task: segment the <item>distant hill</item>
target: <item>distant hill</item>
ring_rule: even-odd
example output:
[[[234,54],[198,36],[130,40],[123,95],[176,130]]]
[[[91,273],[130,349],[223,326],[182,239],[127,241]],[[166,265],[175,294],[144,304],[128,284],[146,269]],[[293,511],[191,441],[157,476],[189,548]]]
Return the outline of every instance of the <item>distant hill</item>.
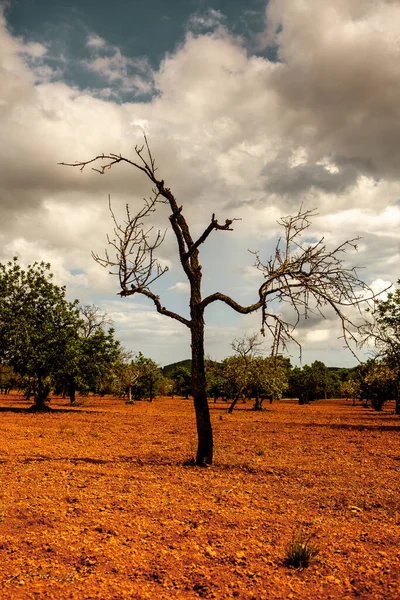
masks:
[[[168,377],[169,375],[176,367],[181,366],[188,368],[190,371],[191,367],[192,361],[191,359],[188,359],[173,363],[172,363],[163,367],[162,369],[163,375]]]
[[[168,376],[176,367],[181,366],[185,367],[191,370],[192,359],[187,359],[178,362],[172,363],[163,367],[162,370],[164,376]],[[330,371],[337,372],[339,376],[342,373],[346,374],[353,371],[357,367],[345,367],[347,368],[339,367],[326,367]],[[223,365],[220,361],[215,363],[219,365]]]

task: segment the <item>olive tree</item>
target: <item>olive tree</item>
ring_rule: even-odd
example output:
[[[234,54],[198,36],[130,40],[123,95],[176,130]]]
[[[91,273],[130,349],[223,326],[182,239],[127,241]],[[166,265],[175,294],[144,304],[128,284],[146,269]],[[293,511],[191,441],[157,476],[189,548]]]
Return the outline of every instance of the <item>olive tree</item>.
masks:
[[[192,361],[192,385],[198,437],[196,464],[202,467],[211,464],[213,457],[213,439],[206,385],[204,342],[204,312],[213,302],[220,302],[242,315],[260,311],[262,333],[269,331],[272,337],[272,352],[276,353],[280,347],[293,338],[293,332],[300,317],[310,309],[322,314],[326,307],[332,308],[341,322],[345,342],[354,339],[353,323],[343,311],[344,307],[358,305],[361,297],[367,290],[367,285],[360,280],[355,269],[347,267],[344,261],[345,251],[356,248],[356,240],[349,240],[332,249],[328,249],[324,240],[304,245],[300,236],[308,229],[313,212],[300,209],[296,215],[281,218],[282,235],[271,258],[265,262],[258,252],[254,253],[256,267],[260,272],[261,281],[252,303],[244,306],[225,293],[218,291],[202,297],[202,267],[200,259],[200,248],[213,233],[231,231],[235,219],[229,218],[221,223],[213,213],[208,224],[197,238],[193,236],[182,206],[164,180],[158,176],[156,164],[145,136],[143,146],[136,146],[134,158],[130,158],[114,153],[98,155],[88,160],[63,164],[83,170],[89,165],[101,174],[122,163],[142,172],[153,185],[151,199],[145,199],[143,207],[133,213],[127,206],[125,222],[119,224],[110,206],[115,232],[108,239],[109,247],[104,256],[93,255],[98,263],[118,276],[121,298],[140,294],[152,301],[159,313],[177,321],[190,330]],[[189,316],[183,316],[167,308],[156,293],[151,288],[152,284],[168,270],[160,264],[156,256],[157,248],[163,243],[164,235],[160,231],[153,234],[148,220],[163,203],[169,210],[169,222],[176,239],[179,259],[190,286]],[[289,321],[273,309],[276,302],[288,302],[294,310],[294,320]]]

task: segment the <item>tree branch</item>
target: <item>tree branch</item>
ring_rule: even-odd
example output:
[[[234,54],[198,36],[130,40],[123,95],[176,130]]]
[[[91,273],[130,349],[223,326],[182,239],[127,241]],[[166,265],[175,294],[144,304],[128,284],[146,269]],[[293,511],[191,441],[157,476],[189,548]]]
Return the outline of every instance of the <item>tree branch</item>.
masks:
[[[106,248],[104,258],[92,252],[92,258],[105,268],[117,269],[110,272],[118,275],[121,289],[127,291],[130,287],[141,288],[147,288],[168,270],[167,266],[163,267],[154,256],[154,252],[163,242],[166,233],[157,232],[152,242],[148,240],[153,228],[144,229],[144,220],[153,212],[158,201],[158,193],[151,200],[144,199],[144,207],[132,218],[128,205],[126,207],[127,218],[123,226],[118,223],[111,205],[111,201],[109,196],[109,208],[114,224],[114,239],[107,236],[108,244],[115,250],[115,258],[111,258]]]
[[[361,328],[348,316],[342,311],[342,307],[356,307],[360,312],[360,305],[368,301],[374,302],[375,295],[368,285],[358,278],[356,268],[346,268],[342,255],[349,249],[356,249],[358,238],[344,242],[332,250],[328,250],[323,238],[304,249],[299,237],[308,229],[313,211],[304,211],[300,210],[297,215],[284,218],[278,223],[284,227],[285,234],[278,242],[273,256],[265,263],[261,260],[259,252],[252,252],[255,256],[255,267],[262,273],[265,280],[258,291],[259,300],[245,307],[228,296],[219,292],[210,295],[202,301],[203,309],[214,301],[222,301],[238,313],[248,314],[261,309],[261,332],[265,334],[265,326],[273,335],[273,348],[276,353],[280,342],[284,348],[289,341],[296,341],[293,332],[302,316],[306,318],[311,313],[318,314],[324,318],[324,307],[331,307],[341,321],[343,337],[346,345],[351,349],[351,343],[357,343],[355,332]],[[295,318],[291,323],[275,313],[266,310],[270,303],[287,303],[293,308]]]
[[[124,290],[118,293],[121,297],[125,297],[133,295],[137,293],[141,294],[147,297],[153,301],[156,307],[157,311],[161,314],[169,317],[180,322],[185,325],[189,328],[191,327],[191,321],[174,312],[169,310],[162,306],[159,296],[147,289],[133,288],[130,290]]]
[[[201,244],[205,242],[205,241],[213,230],[234,231],[230,226],[234,221],[240,219],[226,219],[225,224],[221,226],[215,218],[215,214],[213,212],[210,224],[208,226],[202,234],[183,257],[184,261],[188,260],[192,254],[196,251]]]

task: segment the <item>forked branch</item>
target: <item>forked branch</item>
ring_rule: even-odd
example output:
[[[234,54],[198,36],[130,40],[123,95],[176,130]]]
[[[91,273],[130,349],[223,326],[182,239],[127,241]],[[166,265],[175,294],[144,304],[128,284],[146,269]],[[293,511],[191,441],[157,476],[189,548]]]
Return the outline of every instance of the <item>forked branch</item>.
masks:
[[[158,230],[151,239],[153,227],[144,228],[144,220],[153,212],[159,199],[159,195],[155,194],[151,200],[144,200],[144,206],[136,215],[132,216],[127,204],[126,209],[126,220],[122,225],[118,223],[109,198],[109,208],[114,225],[114,237],[107,236],[109,246],[114,250],[112,255],[106,247],[104,257],[92,252],[93,259],[105,268],[110,269],[110,273],[118,276],[121,290],[118,294],[122,297],[130,296],[138,293],[144,295],[153,301],[159,313],[179,321],[190,328],[190,321],[178,314],[165,308],[162,304],[159,297],[150,290],[150,286],[168,270],[168,266],[162,266],[153,253],[162,243],[166,234]]]

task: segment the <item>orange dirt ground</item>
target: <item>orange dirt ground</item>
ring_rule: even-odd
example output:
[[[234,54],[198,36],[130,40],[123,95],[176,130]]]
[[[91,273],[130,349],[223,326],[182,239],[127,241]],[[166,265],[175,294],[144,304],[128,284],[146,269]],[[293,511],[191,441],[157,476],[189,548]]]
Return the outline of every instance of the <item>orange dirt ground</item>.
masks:
[[[328,400],[301,407],[293,401],[276,402],[261,414],[250,411],[250,405],[241,405],[229,416],[223,403],[210,404],[215,434],[215,465],[205,470],[184,464],[195,454],[196,442],[192,402],[181,399],[161,399],[129,405],[118,399],[88,398],[83,406],[71,409],[62,399],[51,400],[52,414],[29,414],[5,409],[28,407],[20,396],[0,397],[0,425],[0,597],[10,599],[196,599],[200,598],[275,599],[400,599],[400,451],[399,447],[400,421],[390,404],[381,414],[342,400]],[[300,528],[320,546],[320,556],[303,571],[285,565],[285,545]]]

